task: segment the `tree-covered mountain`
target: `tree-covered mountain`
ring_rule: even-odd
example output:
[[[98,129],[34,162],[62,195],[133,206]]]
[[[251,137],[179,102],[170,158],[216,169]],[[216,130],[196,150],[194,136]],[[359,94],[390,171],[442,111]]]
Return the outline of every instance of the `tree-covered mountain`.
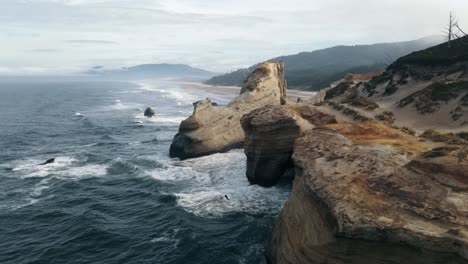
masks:
[[[189,80],[202,80],[217,75],[215,73],[193,67],[183,64],[144,64],[131,67],[119,69],[114,69],[108,70],[100,66],[97,66],[87,72],[88,75],[99,77],[107,77],[117,79],[150,79],[171,78]]]
[[[289,87],[306,90],[318,90],[341,78],[347,73],[364,73],[382,70],[399,58],[412,52],[422,50],[443,42],[442,36],[433,36],[412,41],[366,45],[342,46],[337,46],[311,52],[303,52],[295,55],[283,56],[267,60],[271,62],[277,62],[281,61],[285,62],[286,77]],[[226,74],[214,77],[206,81],[205,84],[220,85],[231,85],[238,86],[242,85],[243,80],[253,71],[258,64],[256,64],[246,69],[242,69]]]

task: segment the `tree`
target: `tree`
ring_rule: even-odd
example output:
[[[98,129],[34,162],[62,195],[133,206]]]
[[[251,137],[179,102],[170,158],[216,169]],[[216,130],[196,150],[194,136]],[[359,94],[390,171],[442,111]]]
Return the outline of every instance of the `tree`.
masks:
[[[447,27],[446,31],[448,42],[448,48],[451,48],[452,40],[457,38],[455,31],[455,29],[458,24],[458,23],[455,16],[452,12],[450,12],[449,21],[448,27]]]
[[[453,42],[455,40],[460,39],[460,38],[468,35],[465,31],[462,30],[454,13],[450,12],[449,20],[449,24],[444,32],[447,36],[448,46],[450,49],[453,45],[455,43],[458,45],[463,45],[466,43],[462,42]]]

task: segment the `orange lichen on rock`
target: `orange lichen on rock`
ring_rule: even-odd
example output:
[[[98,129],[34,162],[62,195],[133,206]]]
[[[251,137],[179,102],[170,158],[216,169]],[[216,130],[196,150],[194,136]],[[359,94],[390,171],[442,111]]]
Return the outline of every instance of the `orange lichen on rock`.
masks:
[[[354,123],[346,123],[334,124],[323,126],[317,129],[330,129],[338,132],[350,140],[356,145],[374,146],[377,145],[387,145],[408,153],[415,155],[419,155],[430,150],[434,147],[434,143],[421,141],[418,137],[407,134],[398,129],[390,127],[382,123],[374,121],[366,121],[368,122]]]

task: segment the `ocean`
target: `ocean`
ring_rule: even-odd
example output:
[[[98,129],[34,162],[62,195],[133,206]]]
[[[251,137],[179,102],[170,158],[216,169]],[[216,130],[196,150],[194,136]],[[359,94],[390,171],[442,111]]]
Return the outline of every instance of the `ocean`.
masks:
[[[169,146],[178,129],[180,122],[192,113],[192,102],[209,97],[220,104],[227,104],[232,98],[196,90],[183,89],[175,82],[151,82],[143,83],[83,81],[1,81],[0,89],[0,263],[226,263],[265,263],[264,246],[290,189],[289,184],[268,189],[249,185],[245,175],[245,156],[242,150],[182,161],[168,157]],[[144,109],[149,106],[156,110],[156,116],[150,119],[143,116]],[[37,165],[51,158],[56,158],[53,164]]]

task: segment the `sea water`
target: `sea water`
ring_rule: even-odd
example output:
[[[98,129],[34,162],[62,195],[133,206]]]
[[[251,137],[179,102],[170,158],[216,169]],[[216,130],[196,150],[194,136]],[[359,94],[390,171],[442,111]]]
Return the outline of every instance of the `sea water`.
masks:
[[[187,90],[172,82],[128,83],[123,82],[5,81],[0,83],[0,263],[264,263],[264,247],[275,221],[288,194],[289,186],[281,186],[268,189],[250,185],[245,176],[245,156],[242,149],[185,161],[168,158],[168,151],[173,136],[177,133],[180,122],[192,113],[194,101],[209,97],[220,104],[227,104],[232,98],[195,90]],[[157,112],[153,118],[143,117],[145,107],[151,107]],[[43,166],[37,165],[55,157],[55,162]]]

